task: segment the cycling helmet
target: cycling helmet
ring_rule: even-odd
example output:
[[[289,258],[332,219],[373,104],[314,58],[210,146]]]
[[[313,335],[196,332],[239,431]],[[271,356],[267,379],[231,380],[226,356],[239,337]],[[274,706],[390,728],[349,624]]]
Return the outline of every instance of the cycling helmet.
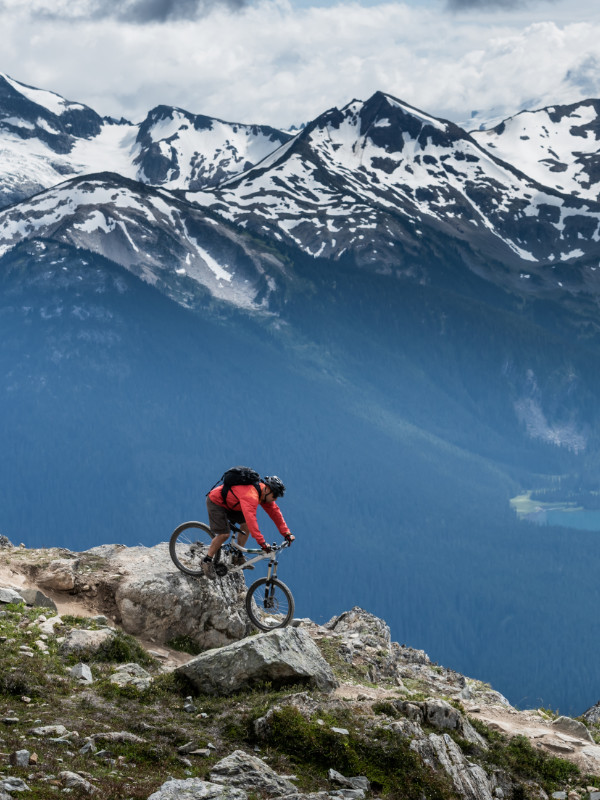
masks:
[[[279,497],[283,497],[285,492],[285,486],[281,480],[276,476],[266,476],[261,479],[263,483],[270,488],[275,498]]]

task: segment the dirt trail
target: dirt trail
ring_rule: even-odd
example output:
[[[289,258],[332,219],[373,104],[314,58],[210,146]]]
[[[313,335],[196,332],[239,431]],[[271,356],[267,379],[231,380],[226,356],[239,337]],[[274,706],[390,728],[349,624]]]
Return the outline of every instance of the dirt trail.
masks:
[[[519,711],[513,708],[496,705],[466,706],[467,714],[474,719],[479,719],[489,727],[512,738],[517,735],[522,735],[528,738],[535,747],[539,747],[554,755],[576,763],[584,773],[600,775],[600,745],[594,743],[586,729],[582,726],[580,731],[575,730],[569,721],[553,720],[546,718],[537,710]]]

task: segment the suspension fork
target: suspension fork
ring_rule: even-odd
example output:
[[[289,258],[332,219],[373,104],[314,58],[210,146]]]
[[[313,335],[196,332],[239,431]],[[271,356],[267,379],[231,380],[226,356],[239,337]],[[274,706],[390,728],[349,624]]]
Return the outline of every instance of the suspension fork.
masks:
[[[275,558],[269,560],[267,575],[267,582],[269,582],[277,577],[277,572],[278,560]]]
[[[278,562],[275,556],[269,562],[267,574],[267,578],[265,586],[264,601],[265,608],[271,608],[273,603],[273,598],[275,591],[275,585],[271,581],[276,578]]]

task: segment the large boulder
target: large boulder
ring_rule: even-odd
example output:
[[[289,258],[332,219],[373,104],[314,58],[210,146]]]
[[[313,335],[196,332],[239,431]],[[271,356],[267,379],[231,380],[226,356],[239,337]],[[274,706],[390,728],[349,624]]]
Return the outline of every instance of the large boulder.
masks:
[[[177,569],[170,558],[167,544],[163,543],[151,548],[102,547],[93,549],[88,553],[104,556],[106,568],[112,573],[117,572],[120,577],[114,589],[114,601],[116,608],[116,621],[130,634],[151,638],[156,642],[165,643],[178,638],[187,638],[201,649],[219,647],[240,639],[250,632],[250,623],[243,608],[246,589],[243,577],[238,573],[212,582],[203,576],[196,578],[185,575]]]
[[[67,592],[74,589],[76,582],[76,565],[73,561],[66,559],[55,559],[47,565],[37,577],[37,582],[39,586],[50,590]]]
[[[214,765],[209,776],[212,783],[220,783],[235,787],[260,796],[278,797],[296,793],[298,788],[288,780],[280,776],[260,758],[249,754],[241,750],[237,750]]]
[[[307,632],[297,628],[284,628],[257,635],[219,649],[214,649],[199,655],[176,670],[187,678],[198,691],[210,694],[226,694],[248,688],[262,682],[270,682],[274,685],[305,683],[324,691],[332,691],[339,685],[331,669]]]
[[[564,716],[560,716],[553,721],[552,725],[559,730],[574,737],[593,743],[595,742],[591,734],[586,725],[579,721],[569,717]]]

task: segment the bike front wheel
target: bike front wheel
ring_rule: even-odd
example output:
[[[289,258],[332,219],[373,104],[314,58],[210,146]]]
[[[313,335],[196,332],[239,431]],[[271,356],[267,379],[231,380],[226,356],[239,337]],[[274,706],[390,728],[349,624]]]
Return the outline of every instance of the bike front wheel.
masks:
[[[258,629],[266,631],[287,626],[293,617],[295,605],[291,591],[284,583],[274,578],[261,578],[253,583],[249,588],[245,600],[246,611],[251,621]]]
[[[192,576],[198,576],[202,575],[201,563],[212,541],[213,537],[209,526],[200,522],[191,521],[178,526],[172,534],[169,543],[169,552],[172,559],[177,568],[186,574]]]

